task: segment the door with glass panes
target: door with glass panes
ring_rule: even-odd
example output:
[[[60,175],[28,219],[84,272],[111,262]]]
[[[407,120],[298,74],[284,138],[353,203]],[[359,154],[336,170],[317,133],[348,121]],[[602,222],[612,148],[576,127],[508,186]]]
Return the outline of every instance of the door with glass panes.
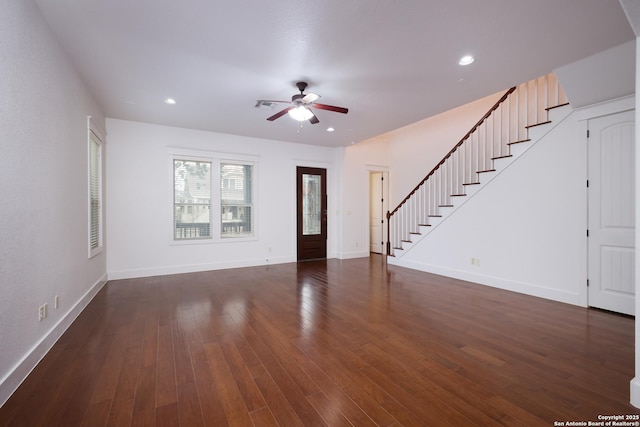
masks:
[[[327,237],[327,204],[326,181],[326,169],[305,167],[297,167],[297,260],[326,259]]]

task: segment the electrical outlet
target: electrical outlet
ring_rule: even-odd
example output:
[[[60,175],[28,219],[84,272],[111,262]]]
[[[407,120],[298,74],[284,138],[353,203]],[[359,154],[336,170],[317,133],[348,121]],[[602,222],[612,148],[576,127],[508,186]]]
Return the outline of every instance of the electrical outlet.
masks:
[[[57,294],[54,298],[54,309],[58,309],[59,305],[59,298]]]
[[[44,320],[47,316],[47,303],[46,303],[39,307],[39,321],[40,321]]]

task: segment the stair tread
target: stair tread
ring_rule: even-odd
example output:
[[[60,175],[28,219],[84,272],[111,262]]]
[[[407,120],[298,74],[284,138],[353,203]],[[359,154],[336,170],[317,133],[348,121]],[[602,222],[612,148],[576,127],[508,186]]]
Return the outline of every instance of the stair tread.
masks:
[[[508,155],[504,155],[490,158],[493,160],[495,160],[505,158],[514,157],[510,154]]]
[[[467,195],[463,193],[461,194],[451,194],[450,197],[463,197]]]
[[[530,125],[525,126],[525,129],[533,128],[534,127],[543,125],[551,123],[551,121],[546,121],[542,122]]]
[[[565,102],[567,103],[560,104],[558,105],[545,108],[546,111],[549,111],[553,109],[559,108],[564,106],[569,105],[569,102]]]
[[[478,182],[473,182],[469,183],[465,183],[461,184],[464,186],[471,185],[479,185],[482,183]]]
[[[493,169],[489,169],[485,170],[478,171],[475,173],[481,173],[494,172],[497,170]]]
[[[512,145],[522,143],[529,142],[532,140],[530,139],[523,139],[525,140],[520,140],[507,143],[507,145]]]

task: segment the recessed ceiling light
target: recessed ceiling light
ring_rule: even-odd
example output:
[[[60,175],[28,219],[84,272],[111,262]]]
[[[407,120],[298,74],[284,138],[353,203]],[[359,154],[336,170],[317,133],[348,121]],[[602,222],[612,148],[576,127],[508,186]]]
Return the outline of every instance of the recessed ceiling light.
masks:
[[[175,99],[171,98],[167,98],[163,101],[167,104],[172,105],[176,104],[176,103]]]
[[[336,130],[332,127],[328,127],[326,130],[328,131],[326,132],[332,132]]]
[[[474,57],[470,55],[465,55],[467,56],[463,56],[459,61],[459,65],[466,66],[464,65],[468,65],[474,62]]]

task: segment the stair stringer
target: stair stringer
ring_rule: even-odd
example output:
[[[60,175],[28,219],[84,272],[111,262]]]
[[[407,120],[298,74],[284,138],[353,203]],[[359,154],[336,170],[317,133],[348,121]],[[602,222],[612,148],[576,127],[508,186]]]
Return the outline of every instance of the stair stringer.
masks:
[[[402,248],[394,248],[394,255],[387,257],[387,263],[394,265],[403,265],[401,259],[437,228],[444,223],[459,209],[481,192],[488,184],[507,170],[513,165],[529,150],[564,121],[570,115],[573,110],[569,104],[549,110],[549,122],[544,124],[532,127],[528,131],[529,141],[510,145],[510,157],[501,158],[493,160],[494,171],[481,173],[479,178],[480,184],[468,185],[465,191],[466,195],[452,198],[452,206],[439,207],[439,217],[431,217],[429,226],[419,225],[417,233],[411,233],[411,241],[402,241]]]

